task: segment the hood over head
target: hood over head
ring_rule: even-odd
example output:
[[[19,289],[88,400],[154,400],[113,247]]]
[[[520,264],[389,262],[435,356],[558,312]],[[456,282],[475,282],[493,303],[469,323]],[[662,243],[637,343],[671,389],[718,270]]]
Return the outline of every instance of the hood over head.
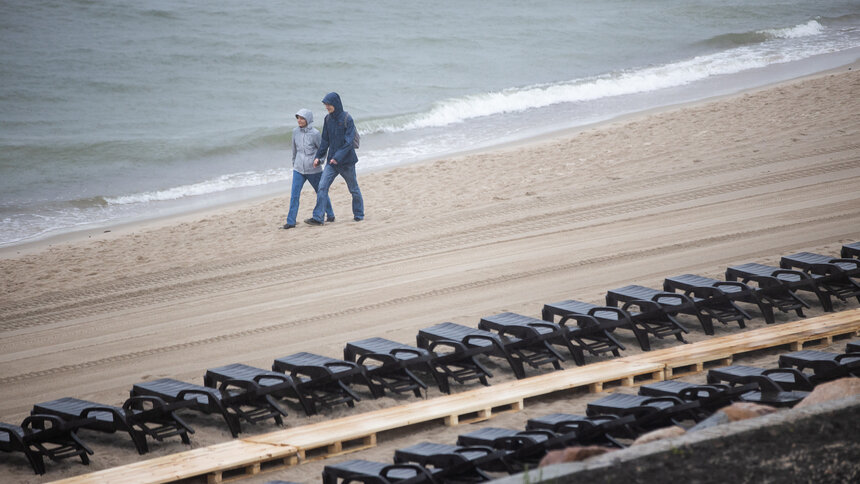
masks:
[[[302,108],[297,111],[295,115],[297,117],[301,116],[302,118],[306,119],[308,127],[309,125],[310,127],[313,123],[313,112],[308,109]]]
[[[335,110],[333,114],[338,115],[343,111],[342,103],[339,95],[335,92],[330,92],[323,98],[322,102],[330,105],[334,106]]]

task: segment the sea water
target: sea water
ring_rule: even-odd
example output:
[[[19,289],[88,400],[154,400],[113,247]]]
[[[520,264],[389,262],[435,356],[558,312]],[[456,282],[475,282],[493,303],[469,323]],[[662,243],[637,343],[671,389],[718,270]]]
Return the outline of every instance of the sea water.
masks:
[[[362,134],[359,172],[481,148],[607,119],[626,113],[724,94],[843,65],[860,57],[860,0],[819,2],[698,0],[455,1],[415,2],[393,0],[290,2],[71,0],[1,0],[0,5],[0,245],[11,245],[84,228],[133,221],[255,196],[289,192],[291,134],[298,108],[312,109],[319,129],[325,113],[321,99],[329,91],[338,91]]]

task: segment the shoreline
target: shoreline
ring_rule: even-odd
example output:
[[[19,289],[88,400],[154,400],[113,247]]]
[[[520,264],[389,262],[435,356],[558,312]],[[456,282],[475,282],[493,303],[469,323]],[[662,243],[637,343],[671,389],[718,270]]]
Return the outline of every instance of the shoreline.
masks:
[[[270,203],[282,197],[289,197],[289,187],[285,187],[284,193],[255,195],[247,198],[218,202],[210,206],[188,209],[165,215],[142,216],[129,221],[105,223],[35,239],[0,247],[0,259],[33,254],[57,246],[89,241],[110,240],[116,237],[193,221],[243,209],[263,203]],[[487,147],[482,147],[379,167],[375,167],[361,173],[363,177],[417,164],[427,164],[442,160],[453,160],[473,155],[528,148],[573,137],[585,131],[601,128],[648,117],[655,114],[698,106],[702,104],[738,96],[833,73],[860,68],[860,47],[854,60],[836,67],[783,80],[774,81],[758,86],[745,88],[726,94],[721,94],[691,101],[682,101],[634,112],[617,115],[605,120],[574,127],[563,128],[517,140],[503,142]],[[848,53],[840,52],[843,57]]]

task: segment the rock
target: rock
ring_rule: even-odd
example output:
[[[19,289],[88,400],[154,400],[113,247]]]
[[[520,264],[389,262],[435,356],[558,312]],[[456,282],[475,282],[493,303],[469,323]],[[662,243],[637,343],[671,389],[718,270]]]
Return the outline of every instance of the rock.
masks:
[[[855,395],[860,394],[860,378],[848,377],[817,385],[811,393],[794,407],[801,408],[833,400],[837,400]]]
[[[632,446],[644,444],[659,440],[666,438],[675,437],[682,435],[686,433],[685,429],[677,426],[672,426],[664,428],[658,429],[644,434],[638,437],[632,444]]]
[[[583,460],[593,456],[599,455],[616,450],[608,447],[594,446],[576,446],[558,450],[550,451],[541,461],[539,465],[541,467],[549,465],[567,462],[575,462]]]
[[[777,411],[777,409],[770,406],[747,402],[737,402],[719,410],[728,416],[730,421],[737,421],[766,415]]]
[[[711,416],[689,429],[688,432],[696,431],[722,424],[746,419],[753,418],[775,412],[775,408],[769,406],[746,402],[738,402],[723,408],[716,412]]]

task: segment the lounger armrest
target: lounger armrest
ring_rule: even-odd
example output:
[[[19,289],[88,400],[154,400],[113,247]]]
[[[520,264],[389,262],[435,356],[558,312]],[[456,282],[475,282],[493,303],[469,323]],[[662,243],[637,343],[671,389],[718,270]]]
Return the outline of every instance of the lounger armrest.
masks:
[[[667,300],[677,300],[681,301],[682,305],[685,304],[691,306],[695,305],[694,301],[688,296],[683,294],[664,292],[656,294],[650,299],[653,301],[661,305],[662,307],[663,303],[660,301]],[[672,305],[673,308],[677,305]]]
[[[836,258],[828,261],[829,264],[850,264],[854,266],[854,269],[860,269],[860,260],[856,259],[840,258]]]
[[[639,313],[645,313],[651,311],[664,313],[662,306],[655,301],[651,300],[632,300],[624,304],[621,309],[629,314],[631,313],[630,308],[634,307],[637,308]]]
[[[390,354],[394,357],[400,359],[399,354],[411,355],[418,358],[424,357],[427,354],[424,352],[416,349],[406,348],[396,348],[392,350],[391,349]]]
[[[115,423],[123,422],[125,420],[126,416],[121,413],[116,407],[106,406],[93,406],[82,410],[79,416],[82,418],[90,418],[91,413],[100,412],[105,412],[110,413],[113,417],[114,424]]]
[[[835,359],[836,362],[841,363],[843,359],[854,358],[860,358],[860,352],[846,352],[848,353],[843,353],[836,356]]]
[[[598,327],[600,323],[592,316],[585,314],[575,314],[571,313],[562,317],[558,324],[561,326],[567,327],[567,322],[572,319],[576,324],[579,328]]]
[[[430,342],[427,349],[436,356],[441,356],[436,353],[436,347],[450,347],[454,349],[454,353],[462,353],[468,350],[468,347],[463,343],[457,341],[451,340],[439,340]]]
[[[512,326],[498,328],[497,331],[500,337],[507,338],[525,339],[533,337],[538,337],[542,335],[536,328],[529,326],[512,325]]]
[[[206,397],[206,405],[212,404],[212,394],[208,392],[200,390],[194,389],[187,389],[181,391],[177,393],[177,400],[189,400],[193,402],[195,407],[201,405],[196,398],[190,399],[186,397],[190,396],[194,396],[198,395]]]
[[[388,364],[397,364],[398,360],[393,356],[389,354],[373,353],[369,353],[361,356],[357,359],[356,364],[358,365],[365,366],[365,362],[368,360],[374,361],[375,360],[383,365]]]
[[[497,449],[511,450],[515,450],[524,446],[525,445],[534,444],[538,443],[534,439],[528,436],[518,434],[516,435],[499,437],[493,440],[493,447]]]
[[[26,448],[27,445],[22,438],[23,429],[19,432],[20,427],[9,424],[0,423],[0,434],[7,434],[9,437],[9,442],[17,443],[20,448]]]
[[[733,281],[720,281],[714,283],[713,286],[718,289],[722,287],[737,287],[745,291],[751,291],[751,288],[746,284],[741,282]]]
[[[591,308],[588,313],[589,316],[594,316],[599,312],[610,312],[618,315],[619,321],[623,320],[630,324],[632,324],[632,321],[628,312],[624,308],[620,308],[608,306],[596,306],[598,307]],[[631,303],[627,302],[629,303],[625,303],[624,307],[626,307]]]
[[[127,412],[132,413],[136,410],[140,411],[144,409],[144,403],[150,403],[153,409],[163,409],[169,407],[167,403],[161,398],[157,396],[141,395],[139,396],[135,396],[128,398],[123,404],[121,408]]]
[[[738,379],[738,383],[745,386],[749,384],[755,385],[761,392],[773,393],[780,392],[784,390],[777,382],[765,375],[751,375],[753,376],[748,376]]]
[[[333,373],[329,368],[323,366],[305,365],[300,365],[292,368],[290,375],[295,381],[302,382],[302,376],[305,376],[312,380],[324,376],[332,377]]]
[[[432,476],[428,470],[420,465],[404,463],[402,464],[394,464],[383,467],[380,471],[380,476],[387,480],[394,482],[395,479],[389,476],[393,471],[402,470],[414,470],[417,476],[424,475],[428,482],[435,482],[432,477]]]
[[[682,399],[672,396],[663,396],[659,397],[655,397],[647,399],[642,401],[642,406],[648,405],[652,403],[656,403],[667,402],[672,403],[678,405],[685,403]]]
[[[497,451],[491,447],[487,446],[482,446],[476,445],[474,446],[466,446],[458,448],[453,452],[456,454],[463,454],[469,452],[482,452],[486,455],[489,455]]]
[[[260,395],[266,393],[262,387],[257,382],[246,380],[227,379],[220,384],[219,389],[223,396],[222,398],[226,400],[243,398],[249,395]],[[241,391],[236,394],[231,391],[237,389]]]
[[[803,390],[812,390],[814,386],[810,381],[807,376],[800,371],[794,368],[775,368],[773,369],[768,369],[762,372],[762,376],[768,377],[775,374],[788,374],[793,376],[795,385],[801,385]]]
[[[94,451],[77,437],[75,430],[79,427],[94,422],[91,418],[68,422],[63,420],[57,416],[41,414],[33,414],[24,419],[21,426],[26,436],[32,436],[37,439],[40,432],[58,433],[66,437],[70,438],[89,455],[93,455]],[[46,422],[50,422],[50,426],[46,426]]]
[[[846,273],[844,269],[835,264],[829,263],[814,263],[809,265],[809,271],[814,274],[821,275],[845,275]]]
[[[716,385],[701,385],[687,388],[680,391],[678,395],[681,400],[690,401],[716,398],[724,394],[727,389],[726,385],[721,386],[726,388],[721,388]],[[698,395],[703,392],[707,394],[703,397]]]
[[[276,374],[278,375],[268,374],[260,374],[253,377],[252,381],[260,385],[260,381],[267,379],[279,380],[283,384],[294,385],[295,381],[290,377],[286,375]]]
[[[572,432],[576,432],[580,433],[585,430],[589,430],[597,426],[587,418],[578,419],[564,420],[556,423],[553,427],[554,431],[560,434],[566,434]]]
[[[500,338],[494,335],[482,335],[475,334],[471,335],[468,335],[461,340],[467,345],[472,345],[471,340],[481,340],[490,342],[493,346],[501,347],[502,345],[500,341]]]
[[[21,424],[21,427],[25,434],[31,434],[47,430],[63,431],[63,430],[72,428],[71,422],[64,421],[63,419],[55,415],[41,414],[32,414],[24,419]]]
[[[808,280],[812,278],[806,273],[802,271],[786,269],[779,269],[772,272],[772,276],[777,277],[777,279],[779,275],[794,275],[798,276],[802,280]]]
[[[357,364],[352,362],[346,361],[330,361],[332,362],[327,362],[323,364],[324,367],[331,370],[331,369],[341,367],[345,367],[351,370],[355,370],[359,369]],[[334,370],[333,373],[337,373]]]
[[[561,328],[561,326],[557,324],[548,322],[532,322],[534,323],[529,323],[529,327],[540,328],[545,328],[555,332],[559,331]]]

